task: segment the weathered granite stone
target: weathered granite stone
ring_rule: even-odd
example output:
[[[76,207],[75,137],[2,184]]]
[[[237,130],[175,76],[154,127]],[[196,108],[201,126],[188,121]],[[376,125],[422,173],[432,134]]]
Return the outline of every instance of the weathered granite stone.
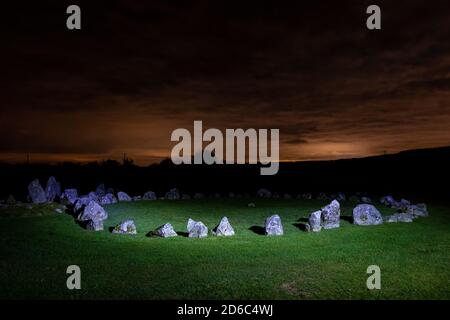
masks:
[[[325,229],[339,228],[340,224],[340,205],[338,201],[337,200],[333,200],[330,204],[322,208],[321,212],[322,222],[322,227]]]
[[[156,196],[155,192],[151,191],[146,192],[143,196],[143,199],[146,200],[157,200],[157,196]]]
[[[283,235],[283,227],[281,221],[281,219],[279,215],[274,215],[266,219],[265,224],[265,234],[269,236],[276,235]]]
[[[127,193],[120,191],[117,195],[118,201],[127,202],[131,201],[132,199]]]
[[[218,236],[233,236],[235,233],[233,228],[229,222],[229,221],[227,217],[223,217],[220,222],[218,226],[212,230],[212,234]]]
[[[207,237],[208,232],[208,228],[200,221],[195,221],[189,218],[187,227],[190,239],[191,238],[202,238]]]
[[[153,232],[151,233],[154,235],[165,238],[169,237],[173,237],[177,236],[177,234],[174,230],[172,225],[169,222],[158,228]]]
[[[428,217],[429,215],[426,204],[422,203],[414,205],[408,205],[406,208],[406,212],[414,217]]]
[[[310,214],[307,225],[306,224],[307,231],[316,232],[318,232],[322,230],[321,221],[322,223],[321,218],[322,213],[321,209]]]
[[[46,197],[48,202],[53,202],[55,199],[60,197],[61,195],[61,184],[56,181],[55,177],[51,176],[49,178],[47,182],[46,189],[45,194],[46,192]]]
[[[130,219],[127,219],[116,225],[112,231],[112,233],[121,234],[128,234],[133,235],[137,233],[136,227],[134,221]]]
[[[87,224],[86,223],[86,228],[87,230],[98,231],[102,231],[104,230],[103,221],[101,220],[89,220]]]
[[[389,216],[383,217],[383,221],[387,223],[391,223],[400,222],[410,223],[413,222],[414,218],[415,217],[411,215],[406,213],[399,213]]]
[[[360,204],[353,209],[353,218],[354,224],[359,225],[367,226],[368,225],[378,225],[383,223],[382,215],[381,214],[373,205],[367,204]]]
[[[65,189],[61,196],[61,199],[66,200],[68,203],[73,205],[76,201],[78,198],[78,193],[76,189],[72,188],[72,189]]]
[[[39,204],[47,202],[47,196],[38,179],[35,179],[30,183],[28,187],[29,197],[32,203]]]
[[[96,194],[98,198],[100,198],[106,195],[106,190],[105,183],[104,185],[103,183],[98,185],[95,191],[95,195]]]
[[[94,201],[90,201],[88,205],[84,208],[83,212],[79,215],[78,220],[83,221],[93,220],[94,221],[100,221],[104,220],[108,218],[108,214],[107,213],[98,203]]]
[[[180,191],[176,188],[172,188],[167,193],[166,192],[165,199],[170,200],[179,200],[181,198]]]
[[[262,188],[257,191],[257,197],[262,198],[270,198],[272,197],[272,193],[269,190]]]
[[[107,205],[117,203],[117,200],[113,193],[108,193],[101,197],[100,202],[101,205]]]

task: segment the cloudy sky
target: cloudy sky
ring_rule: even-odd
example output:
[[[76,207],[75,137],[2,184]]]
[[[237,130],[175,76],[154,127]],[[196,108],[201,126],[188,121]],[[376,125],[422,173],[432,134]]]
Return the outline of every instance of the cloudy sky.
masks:
[[[448,0],[418,1],[282,1],[216,1],[94,1],[33,1],[4,8],[1,57],[0,98],[0,161],[23,161],[27,153],[36,161],[120,159],[124,152],[140,164],[148,164],[169,156],[173,144],[169,134],[178,127],[192,129],[194,120],[202,120],[205,127],[224,128],[280,128],[280,154],[282,160],[335,159],[396,152],[402,150],[450,145],[450,7]],[[66,6],[77,3],[82,9],[82,31],[69,31],[66,27]],[[370,31],[366,28],[366,7],[374,2],[382,8],[382,30]]]

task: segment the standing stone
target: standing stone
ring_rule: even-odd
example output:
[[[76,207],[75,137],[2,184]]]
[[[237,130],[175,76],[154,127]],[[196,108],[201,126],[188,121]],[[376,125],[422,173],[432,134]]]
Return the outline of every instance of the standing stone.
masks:
[[[100,203],[102,205],[107,205],[117,203],[117,200],[115,196],[111,193],[107,193],[107,194],[102,197],[101,196]]]
[[[396,201],[394,199],[391,195],[386,195],[388,196],[385,196],[380,199],[380,203],[386,206],[391,207],[395,204]]]
[[[108,218],[108,214],[107,213],[98,203],[94,201],[90,201],[88,205],[84,208],[83,212],[79,215],[78,220],[83,221],[93,220],[94,221],[102,221],[107,219]]]
[[[279,215],[274,215],[266,219],[265,224],[265,234],[269,236],[276,235],[283,235],[283,227]]]
[[[208,228],[200,221],[197,222],[189,218],[187,228],[189,235],[190,238],[202,238],[207,237],[208,232]]]
[[[229,222],[229,221],[227,217],[223,217],[220,222],[218,226],[212,230],[212,234],[218,236],[233,236],[235,233],[233,228]]]
[[[46,197],[48,202],[53,202],[55,199],[56,198],[61,196],[61,188],[60,183],[57,182],[55,178],[56,177],[50,176],[47,182],[46,189]]]
[[[179,190],[176,188],[172,188],[166,193],[165,198],[165,199],[170,200],[179,200],[181,198]]]
[[[97,231],[103,231],[104,229],[103,225],[103,221],[101,220],[89,220],[86,226],[87,231],[88,230]]]
[[[310,193],[304,193],[303,195],[302,193],[302,198],[305,200],[311,200],[312,198],[312,194]]]
[[[321,216],[322,212],[321,209],[310,214],[307,225],[306,226],[307,231],[313,232],[317,232],[321,231],[322,228],[321,223]]]
[[[262,188],[257,191],[257,197],[259,198],[263,198],[267,199],[272,197],[272,193],[269,190]]]
[[[338,201],[337,200],[333,200],[330,204],[322,208],[321,212],[322,218],[322,226],[324,229],[328,229],[339,228],[340,224],[340,205]]]
[[[361,197],[360,201],[365,204],[371,204],[372,202],[372,200],[368,197],[365,196]]]
[[[173,226],[169,223],[167,223],[162,226],[158,228],[153,232],[150,234],[165,238],[169,237],[173,237],[177,236],[177,234],[174,230]]]
[[[354,224],[359,225],[367,226],[368,225],[378,225],[383,223],[383,219],[381,214],[373,205],[367,204],[360,204],[353,209],[353,218]]]
[[[105,183],[104,185],[103,183],[98,185],[95,191],[95,195],[96,194],[98,198],[100,198],[106,195],[106,190]]]
[[[123,221],[114,227],[112,233],[123,234],[128,234],[133,235],[137,233],[136,227],[134,221],[130,219]]]
[[[337,196],[336,197],[337,200],[340,201],[345,201],[346,199],[346,197],[344,193],[342,192],[338,192]]]
[[[38,179],[35,179],[29,184],[28,189],[30,199],[32,203],[39,204],[47,202],[47,196]]]
[[[118,192],[117,196],[119,201],[126,202],[128,202],[132,200],[130,196],[126,193],[121,191],[119,192]]]
[[[155,192],[151,191],[147,191],[149,192],[144,193],[143,198],[143,200],[157,200],[157,196],[156,196]]]
[[[429,215],[426,204],[422,203],[415,205],[408,205],[406,209],[406,212],[414,217],[428,217]]]
[[[76,212],[83,208],[84,207],[88,205],[92,201],[98,202],[89,197],[88,195],[83,195],[85,196],[80,196],[76,201],[74,205],[74,211]]]
[[[94,192],[90,192],[88,195],[89,198],[94,201],[99,202],[100,200],[99,196],[96,196],[98,195]]]
[[[76,189],[65,189],[61,196],[61,199],[66,200],[71,204],[73,205],[76,201],[78,198],[78,193]]]

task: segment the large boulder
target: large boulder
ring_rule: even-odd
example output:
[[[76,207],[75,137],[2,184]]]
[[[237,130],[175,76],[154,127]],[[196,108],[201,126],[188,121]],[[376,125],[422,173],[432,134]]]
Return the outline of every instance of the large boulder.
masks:
[[[281,221],[281,219],[279,215],[274,215],[266,219],[265,224],[265,234],[269,236],[276,235],[283,235],[283,227]]]
[[[353,209],[353,218],[354,224],[359,225],[365,226],[370,225],[378,225],[383,223],[383,219],[381,214],[373,205],[367,204],[360,204]]]
[[[154,235],[165,238],[169,237],[173,237],[177,236],[177,234],[174,230],[173,226],[169,223],[167,223],[162,226],[158,228],[153,232],[152,231],[152,235]]]
[[[262,198],[270,198],[272,197],[272,193],[269,190],[262,188],[257,191],[257,197]]]
[[[103,221],[101,220],[89,220],[87,224],[86,223],[86,228],[87,230],[98,231],[103,231],[104,227],[103,226]]]
[[[107,193],[107,194],[101,197],[100,200],[100,204],[103,205],[107,205],[117,203],[117,200],[113,193]]]
[[[414,218],[415,217],[411,215],[406,213],[399,213],[389,216],[383,217],[383,221],[387,223],[391,223],[400,222],[410,223],[413,222]]]
[[[145,200],[157,200],[157,196],[156,196],[155,192],[151,191],[149,191],[145,193],[144,194],[142,199]]]
[[[38,179],[34,179],[28,186],[28,189],[29,197],[32,203],[39,204],[48,202],[47,201],[47,196]]]
[[[414,217],[428,217],[429,215],[426,204],[422,203],[414,205],[408,205],[406,208],[406,212]]]
[[[134,221],[135,220],[127,219],[116,225],[112,231],[112,233],[123,234],[128,234],[133,235],[137,233],[136,227]]]
[[[46,186],[46,191],[45,189],[46,197],[48,202],[53,202],[58,196],[58,199],[61,195],[61,187],[60,183],[56,181],[55,177],[51,176],[48,180]]]
[[[102,221],[107,219],[108,215],[106,211],[98,203],[94,201],[90,201],[88,205],[84,207],[84,209],[82,213],[78,216],[78,220],[83,221],[93,220],[94,221]]]
[[[170,200],[179,200],[181,197],[179,190],[176,188],[172,188],[166,193],[165,198],[165,199]]]
[[[202,238],[207,237],[208,232],[208,228],[200,221],[195,221],[191,219],[188,220],[187,228],[189,235],[190,238]]]
[[[322,226],[324,229],[328,229],[339,228],[340,224],[340,205],[338,201],[337,200],[333,200],[330,204],[322,208],[321,212]]]
[[[72,188],[72,189],[65,189],[61,196],[61,199],[67,201],[68,203],[73,205],[78,199],[78,194],[77,189]]]
[[[229,222],[228,218],[227,217],[223,217],[220,222],[218,226],[217,226],[212,230],[212,234],[218,236],[231,236],[235,235],[234,229],[233,228]]]
[[[124,202],[128,202],[132,200],[132,199],[127,193],[120,191],[119,193],[118,191],[117,197],[119,201]]]
[[[95,194],[100,198],[107,194],[105,184],[104,185],[103,183],[98,185],[95,191]]]
[[[74,205],[74,211],[76,212],[88,205],[91,201],[98,202],[96,201],[87,195],[82,195],[84,196],[80,196],[76,201]]]
[[[322,213],[321,209],[310,214],[308,221],[308,222],[306,225],[306,230],[312,232],[318,232],[322,230],[321,221],[322,223],[321,218]]]

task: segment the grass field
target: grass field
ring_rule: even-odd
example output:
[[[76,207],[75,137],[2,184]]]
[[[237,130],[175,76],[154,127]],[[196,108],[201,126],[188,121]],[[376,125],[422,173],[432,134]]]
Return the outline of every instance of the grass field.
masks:
[[[49,299],[450,299],[450,207],[428,204],[431,217],[418,219],[413,223],[399,223],[365,227],[352,225],[345,217],[341,221],[341,228],[314,233],[300,231],[301,218],[324,205],[326,201],[237,199],[215,199],[182,201],[146,201],[117,204],[105,207],[110,214],[103,232],[86,231],[79,227],[70,215],[53,213],[26,217],[0,217],[1,249],[0,270],[0,298],[13,299],[32,298]],[[185,232],[188,217],[202,221],[210,228],[214,227],[223,215],[228,217],[236,232],[236,236],[229,238],[210,237],[203,239],[190,239],[183,235],[167,239],[145,237],[146,233],[167,222],[172,223],[176,231]],[[282,217],[285,233],[283,237],[266,237],[248,229],[253,226],[262,227],[266,217],[277,212]],[[125,218],[134,218],[139,233],[135,236],[111,234],[106,230]],[[74,264],[81,267],[81,290],[67,290],[66,285],[66,267]],[[381,290],[368,290],[366,286],[366,270],[369,265],[378,265],[381,269]],[[343,203],[342,215],[349,217],[354,204]],[[247,202],[256,202],[256,208],[247,208]],[[379,207],[385,215],[393,210]]]

